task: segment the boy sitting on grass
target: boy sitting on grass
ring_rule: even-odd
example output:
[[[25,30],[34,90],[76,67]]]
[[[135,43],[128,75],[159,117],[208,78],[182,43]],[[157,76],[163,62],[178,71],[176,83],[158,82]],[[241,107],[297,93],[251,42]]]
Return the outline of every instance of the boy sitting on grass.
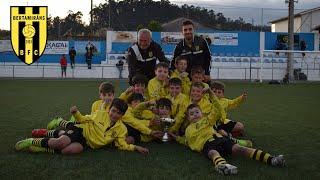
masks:
[[[233,121],[227,118],[227,112],[231,109],[233,109],[237,107],[246,100],[247,96],[247,93],[245,92],[240,96],[234,99],[229,99],[224,97],[225,86],[222,82],[216,81],[214,81],[210,83],[210,87],[211,89],[215,94],[218,98],[221,105],[224,111],[223,112],[221,120],[216,124],[216,127],[219,133],[227,136],[227,135],[231,134],[234,137],[244,136],[244,125],[240,122]]]
[[[192,150],[203,153],[207,157],[212,160],[216,170],[220,173],[224,175],[228,175],[237,174],[238,170],[236,166],[229,164],[224,158],[225,156],[230,155],[237,155],[246,157],[260,161],[273,166],[285,166],[285,161],[283,155],[275,156],[271,156],[270,154],[257,149],[249,148],[238,145],[228,138],[224,137],[218,133],[212,128],[216,121],[221,118],[221,106],[218,101],[213,92],[209,92],[210,99],[215,107],[219,111],[212,111],[207,117],[203,116],[202,112],[199,106],[195,104],[189,105],[187,109],[187,118],[190,123],[187,128],[185,132],[185,137],[177,136],[173,133],[169,133],[171,137],[177,141],[186,145]]]

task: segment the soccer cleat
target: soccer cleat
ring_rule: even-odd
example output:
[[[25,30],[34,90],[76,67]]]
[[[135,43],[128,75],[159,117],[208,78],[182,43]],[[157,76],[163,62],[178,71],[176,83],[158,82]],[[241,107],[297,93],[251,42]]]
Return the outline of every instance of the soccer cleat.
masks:
[[[238,145],[250,148],[252,147],[252,141],[248,140],[236,140],[236,142]]]
[[[53,119],[48,123],[47,128],[48,130],[52,130],[58,127],[60,122],[63,120],[61,117],[58,117]]]
[[[18,151],[24,150],[24,149],[29,147],[33,145],[32,144],[33,138],[27,138],[29,139],[22,140],[16,143],[15,145],[15,149]]]
[[[237,167],[230,164],[220,164],[215,167],[216,171],[218,171],[220,174],[225,175],[233,175],[237,174],[238,170],[237,172]]]
[[[48,130],[46,129],[36,129],[32,130],[32,137],[37,137],[35,138],[44,137],[47,135]]]
[[[271,165],[274,166],[283,166],[281,167],[285,166],[285,160],[283,155],[279,155],[274,157],[271,159]]]

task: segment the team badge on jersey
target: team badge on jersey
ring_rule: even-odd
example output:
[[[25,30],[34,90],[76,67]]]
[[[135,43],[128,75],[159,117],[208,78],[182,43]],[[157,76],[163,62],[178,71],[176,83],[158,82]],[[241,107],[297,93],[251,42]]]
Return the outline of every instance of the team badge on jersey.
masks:
[[[11,14],[10,18],[11,26],[11,41],[12,47],[15,53],[20,60],[26,64],[30,65],[35,62],[40,58],[44,51],[46,46],[47,38],[47,19],[48,15],[47,6],[11,6]]]
[[[149,57],[153,57],[153,52],[151,50],[149,53]]]

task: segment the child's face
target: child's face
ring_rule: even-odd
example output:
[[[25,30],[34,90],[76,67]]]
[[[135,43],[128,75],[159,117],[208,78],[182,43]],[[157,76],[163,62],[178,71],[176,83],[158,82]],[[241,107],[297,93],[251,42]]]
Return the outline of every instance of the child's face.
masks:
[[[223,98],[224,96],[224,91],[220,89],[211,88],[211,89],[218,98]]]
[[[168,77],[168,68],[160,67],[159,67],[155,70],[156,78],[161,81],[165,81]]]
[[[105,103],[109,104],[113,101],[114,97],[114,93],[110,92],[108,93],[100,93],[100,99],[104,101]]]
[[[203,89],[199,87],[192,86],[191,88],[190,95],[192,101],[200,101],[203,96]]]
[[[134,87],[134,93],[139,93],[143,95],[145,91],[145,85],[144,84],[138,83],[139,84],[135,84]]]
[[[192,82],[203,82],[204,78],[203,74],[199,73],[194,73],[196,74],[193,74],[191,78],[192,80]]]
[[[170,117],[171,111],[171,109],[169,107],[165,106],[159,106],[157,109],[158,114],[160,118],[166,118]]]
[[[193,108],[188,110],[188,119],[191,123],[196,122],[200,119],[202,118],[202,114],[201,110],[197,107],[195,107]]]
[[[133,100],[130,105],[132,105],[130,106],[134,108],[135,107],[140,103],[142,102],[139,100]]]
[[[176,69],[181,73],[182,72],[186,72],[187,66],[187,60],[179,60],[176,64]]]
[[[172,97],[175,97],[181,93],[182,89],[180,85],[170,85],[169,88],[169,92]]]
[[[111,121],[114,122],[118,121],[123,115],[122,114],[116,107],[112,106],[109,110],[109,111],[108,113]]]

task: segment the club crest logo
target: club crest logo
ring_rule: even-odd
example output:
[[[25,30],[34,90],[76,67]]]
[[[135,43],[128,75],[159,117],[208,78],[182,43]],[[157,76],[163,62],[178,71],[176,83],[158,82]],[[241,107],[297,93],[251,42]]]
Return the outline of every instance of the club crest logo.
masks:
[[[30,65],[35,62],[40,58],[44,51],[46,46],[47,38],[47,19],[48,15],[47,6],[11,6],[11,14],[10,18],[11,26],[11,40],[12,48],[15,53],[20,60],[26,64]]]
[[[151,50],[148,55],[149,55],[150,58],[153,57],[153,52]]]

